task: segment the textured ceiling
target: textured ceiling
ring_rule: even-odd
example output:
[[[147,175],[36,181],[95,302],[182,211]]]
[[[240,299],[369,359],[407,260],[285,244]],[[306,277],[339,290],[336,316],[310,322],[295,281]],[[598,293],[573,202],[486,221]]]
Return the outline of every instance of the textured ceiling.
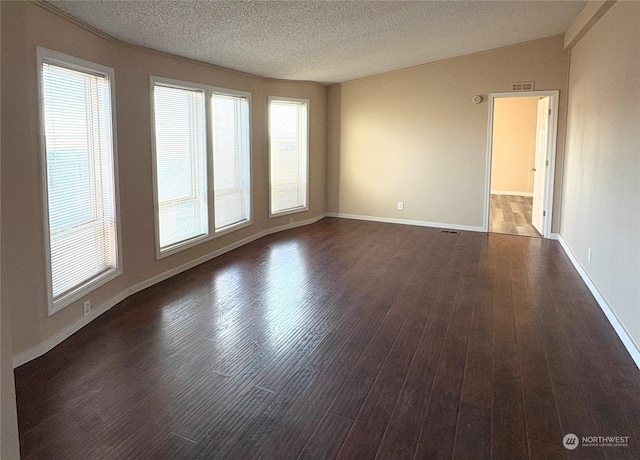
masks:
[[[564,33],[586,1],[275,1],[50,1],[51,4],[117,39],[221,66],[267,77],[325,82],[341,82],[361,77]]]

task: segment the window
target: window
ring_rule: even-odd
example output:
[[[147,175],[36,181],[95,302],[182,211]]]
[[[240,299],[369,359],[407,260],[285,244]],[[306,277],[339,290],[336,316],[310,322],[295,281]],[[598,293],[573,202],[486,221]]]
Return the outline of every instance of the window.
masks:
[[[121,273],[118,237],[112,102],[113,70],[42,48],[38,48],[42,129],[43,133],[43,170],[46,231],[49,313],[53,313]]]
[[[284,214],[301,211],[308,209],[307,199],[308,193],[308,101],[304,100],[270,98],[269,103],[270,164],[270,197],[271,215]]]
[[[196,237],[208,234],[206,134],[205,104],[204,91],[178,88],[156,85],[154,89],[155,113],[155,129],[156,175],[159,241],[161,248],[167,248]]]
[[[250,224],[250,165],[249,94],[177,81],[152,77],[154,128],[154,156],[158,257],[192,246],[220,234]]]
[[[249,219],[250,200],[249,173],[249,115],[247,98],[222,94],[212,94],[212,119],[215,197],[215,230],[218,232]]]

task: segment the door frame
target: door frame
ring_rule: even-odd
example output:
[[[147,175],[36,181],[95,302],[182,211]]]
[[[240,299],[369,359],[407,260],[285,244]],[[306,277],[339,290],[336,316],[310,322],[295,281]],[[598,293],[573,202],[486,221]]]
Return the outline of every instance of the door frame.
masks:
[[[542,237],[547,238],[551,238],[551,225],[553,214],[553,206],[555,167],[557,140],[557,133],[559,98],[559,90],[545,90],[547,91],[509,92],[489,93],[489,107],[486,164],[485,185],[484,218],[483,232],[489,232],[489,221],[491,190],[491,175],[493,140],[493,125],[495,100],[501,98],[550,97],[550,106],[551,112],[549,120],[549,124],[547,146],[547,154],[548,168],[544,187],[543,210],[545,214]]]

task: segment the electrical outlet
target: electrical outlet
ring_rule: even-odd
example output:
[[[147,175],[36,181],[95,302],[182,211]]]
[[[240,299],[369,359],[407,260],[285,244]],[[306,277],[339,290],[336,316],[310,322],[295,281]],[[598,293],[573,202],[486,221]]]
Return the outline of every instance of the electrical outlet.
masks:
[[[91,305],[90,300],[86,300],[83,304],[84,316],[87,316],[91,311]]]
[[[403,210],[404,208],[404,203],[401,201],[399,201],[397,205],[397,209],[399,210]]]
[[[292,217],[289,218],[289,223],[292,224],[294,223],[294,218]]]
[[[587,261],[590,262],[591,262],[591,257],[592,253],[591,248],[588,248],[587,253]]]

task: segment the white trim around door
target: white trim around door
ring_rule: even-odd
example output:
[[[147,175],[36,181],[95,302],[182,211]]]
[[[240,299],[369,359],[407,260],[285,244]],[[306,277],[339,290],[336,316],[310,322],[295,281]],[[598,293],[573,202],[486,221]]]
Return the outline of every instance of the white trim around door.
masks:
[[[489,108],[486,161],[485,186],[484,217],[483,227],[485,232],[489,232],[489,217],[491,193],[491,174],[493,139],[493,132],[494,110],[495,100],[499,98],[546,97],[550,97],[550,110],[549,127],[547,139],[547,165],[546,178],[544,188],[544,203],[543,205],[544,217],[542,228],[542,236],[545,238],[551,238],[551,226],[552,218],[556,149],[559,97],[559,90],[548,90],[546,91],[514,92],[494,93],[489,93]]]

